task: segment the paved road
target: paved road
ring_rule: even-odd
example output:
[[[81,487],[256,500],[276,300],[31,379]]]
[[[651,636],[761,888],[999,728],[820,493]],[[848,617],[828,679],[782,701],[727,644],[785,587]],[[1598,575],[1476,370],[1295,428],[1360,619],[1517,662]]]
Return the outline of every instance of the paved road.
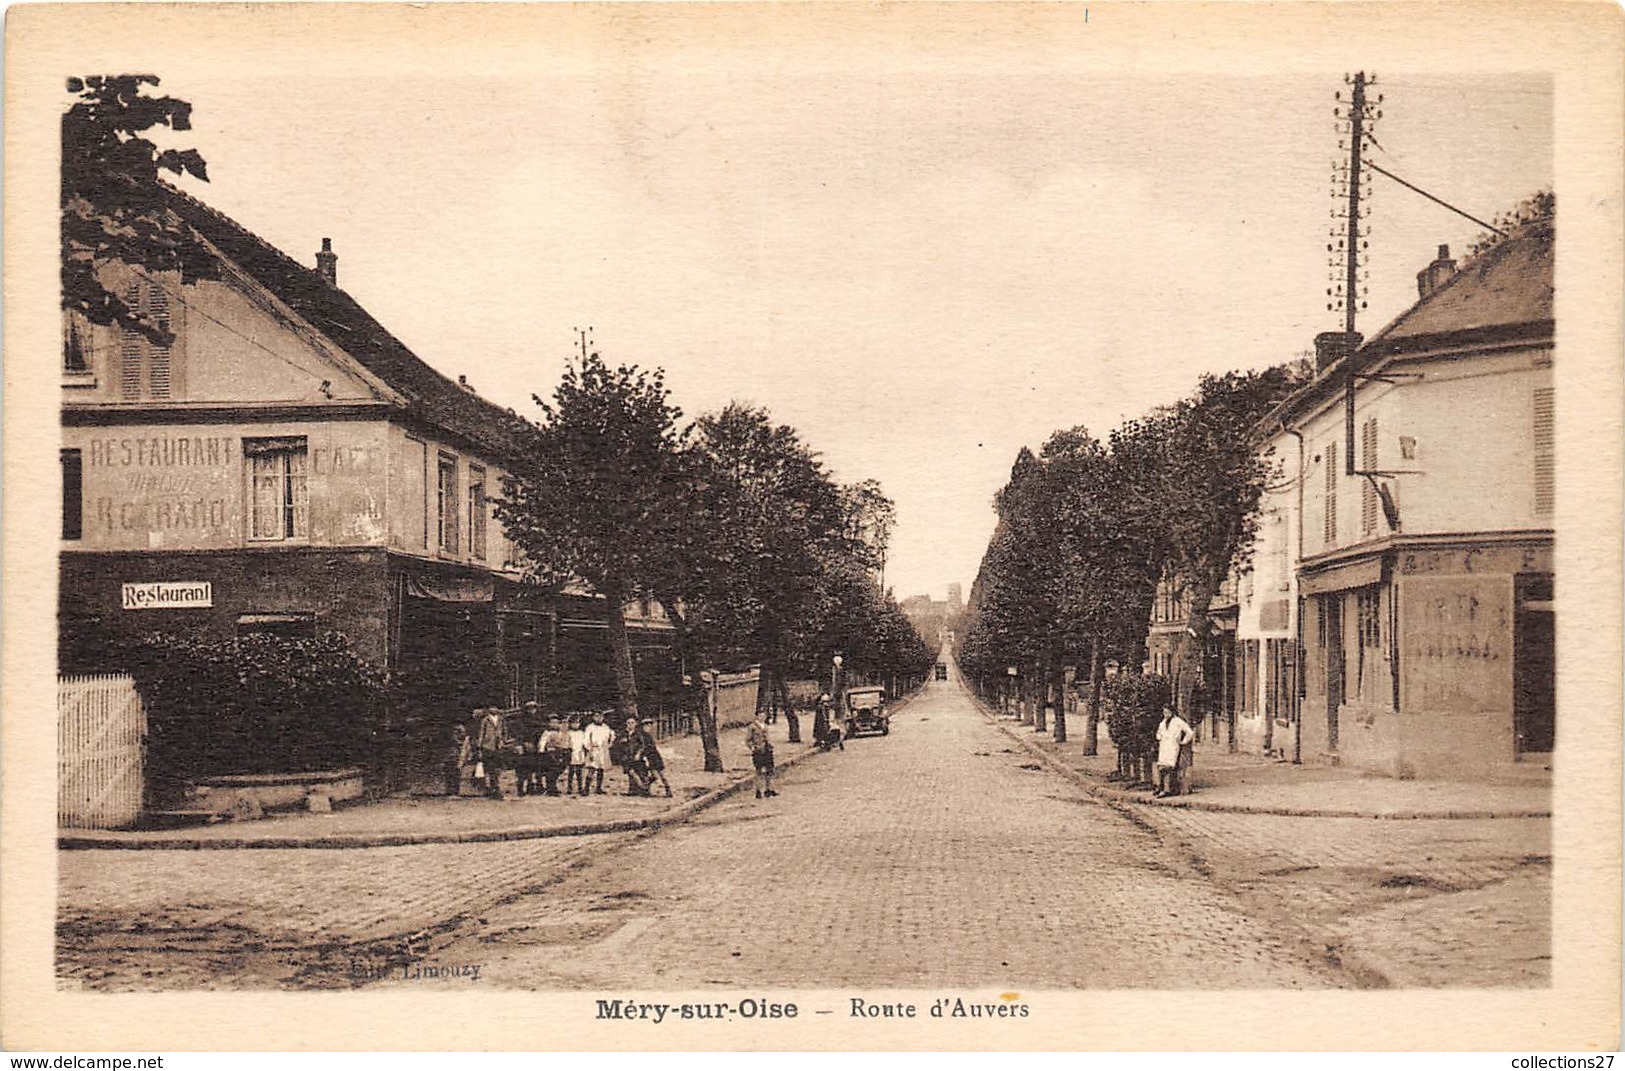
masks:
[[[889,737],[866,737],[786,773],[778,799],[756,801],[748,792],[686,824],[599,858],[559,882],[489,911],[431,951],[425,963],[482,964],[481,985],[540,988],[775,987],[991,985],[1003,988],[1281,987],[1349,984],[1349,980],[1286,936],[1244,915],[1240,905],[1194,870],[1184,849],[1037,765],[980,716],[956,682],[933,684],[900,714]]]

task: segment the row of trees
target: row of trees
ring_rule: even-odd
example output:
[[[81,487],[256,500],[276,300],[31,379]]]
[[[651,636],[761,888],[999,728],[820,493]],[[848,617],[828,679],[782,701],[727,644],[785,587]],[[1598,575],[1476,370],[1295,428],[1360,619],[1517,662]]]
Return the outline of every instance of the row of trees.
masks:
[[[766,410],[735,404],[685,425],[659,370],[610,365],[585,345],[549,399],[535,398],[542,413],[495,509],[509,536],[524,551],[527,574],[536,583],[553,587],[583,579],[606,599],[620,712],[636,716],[637,692],[622,606],[641,595],[658,599],[675,623],[680,659],[686,666],[761,666],[763,701],[785,708],[792,741],[800,737],[786,682],[797,677],[823,678],[838,652],[848,674],[877,681],[923,676],[935,657],[877,580],[894,520],[894,507],[874,481],[845,485],[836,482],[792,427],[774,422]],[[721,770],[714,720],[699,702],[707,770]]]
[[[1147,624],[1159,581],[1167,576],[1184,591],[1191,616],[1173,657],[1172,694],[1182,710],[1188,710],[1200,665],[1197,638],[1205,632],[1206,613],[1232,562],[1244,558],[1253,538],[1258,500],[1272,466],[1254,451],[1253,428],[1277,403],[1305,380],[1310,370],[1303,363],[1202,378],[1194,394],[1113,429],[1103,442],[1081,427],[1055,432],[1036,455],[1024,447],[995,503],[999,519],[969,598],[959,657],[963,669],[986,682],[1005,679],[1011,667],[1022,696],[1035,702],[1041,730],[1045,695],[1054,697],[1055,739],[1066,740],[1064,667],[1086,667],[1091,683],[1084,750],[1097,753],[1103,665],[1108,661],[1138,668],[1143,656]]]

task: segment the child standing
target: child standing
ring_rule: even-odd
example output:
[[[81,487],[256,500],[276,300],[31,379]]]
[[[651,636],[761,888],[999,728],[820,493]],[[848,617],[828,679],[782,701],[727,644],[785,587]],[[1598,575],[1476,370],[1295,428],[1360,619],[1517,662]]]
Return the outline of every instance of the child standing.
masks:
[[[567,795],[573,794],[583,796],[587,795],[586,770],[588,744],[584,717],[579,715],[571,720],[570,738],[570,764],[565,791]]]

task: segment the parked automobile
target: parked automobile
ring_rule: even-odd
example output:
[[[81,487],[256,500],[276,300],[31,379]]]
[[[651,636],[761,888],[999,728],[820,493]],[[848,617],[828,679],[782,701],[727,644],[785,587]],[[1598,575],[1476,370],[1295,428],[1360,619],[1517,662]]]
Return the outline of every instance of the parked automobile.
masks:
[[[948,668],[945,662],[937,662],[934,667],[935,679],[939,681],[946,681],[948,678]]]
[[[889,735],[889,713],[886,709],[884,688],[876,686],[847,689],[844,700],[844,733],[847,738],[853,738],[861,732],[877,732],[882,735]]]

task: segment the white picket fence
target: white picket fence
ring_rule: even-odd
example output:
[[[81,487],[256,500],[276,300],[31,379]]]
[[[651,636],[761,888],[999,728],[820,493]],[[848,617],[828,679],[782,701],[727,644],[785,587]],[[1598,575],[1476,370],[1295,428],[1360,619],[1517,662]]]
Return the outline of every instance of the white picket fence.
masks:
[[[146,714],[133,680],[125,674],[58,677],[58,826],[69,828],[116,828],[133,824],[141,815],[143,796],[143,747],[146,730]]]

